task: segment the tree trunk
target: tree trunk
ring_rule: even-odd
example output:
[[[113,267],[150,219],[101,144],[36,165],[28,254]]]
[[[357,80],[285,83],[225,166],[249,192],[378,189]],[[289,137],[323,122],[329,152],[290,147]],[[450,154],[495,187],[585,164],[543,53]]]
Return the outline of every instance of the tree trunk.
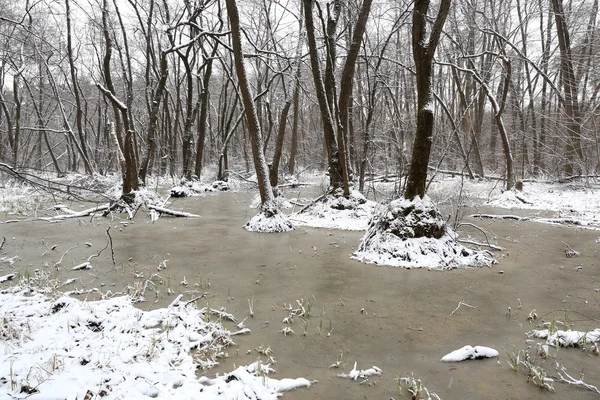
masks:
[[[577,161],[581,162],[583,158],[581,147],[581,120],[579,103],[578,98],[578,84],[575,75],[573,64],[570,36],[563,7],[562,0],[551,0],[555,18],[556,24],[557,35],[559,42],[561,65],[561,71],[564,90],[564,107],[567,118],[567,122],[566,126],[568,134],[566,149],[566,160],[564,173],[569,177],[577,172],[581,172],[579,168],[575,168],[574,163]]]
[[[292,129],[291,143],[289,164],[289,168],[288,172],[292,176],[295,172],[296,159],[298,150],[298,131],[300,107],[300,68],[298,74],[295,85],[294,94],[293,120]]]
[[[313,9],[314,0],[303,0],[308,45],[314,85],[319,105],[323,126],[324,144],[326,148],[329,169],[331,189],[334,191],[344,186],[342,168],[344,167],[339,158],[338,144],[336,140],[331,111],[321,73],[320,63],[318,57],[318,50],[315,35],[315,27],[312,13]]]
[[[415,0],[412,21],[412,45],[417,84],[417,125],[410,168],[404,195],[405,199],[412,200],[417,196],[422,198],[425,194],[427,171],[433,139],[433,126],[434,122],[433,107],[433,97],[431,89],[432,75],[432,62],[449,9],[451,0],[441,0],[440,7],[427,43],[426,42],[426,21],[429,4],[429,0]]]
[[[341,77],[341,82],[338,112],[339,112],[337,138],[339,150],[340,164],[342,164],[342,175],[344,195],[349,196],[349,189],[348,166],[345,143],[348,135],[349,123],[349,109],[356,65],[356,60],[360,50],[363,35],[366,29],[366,25],[372,2],[372,0],[364,0],[361,8],[355,28],[353,33],[352,40],[345,62]]]
[[[72,45],[70,0],[65,0],[66,12],[67,38],[67,52],[69,63],[71,80],[72,82],[72,88],[75,100],[76,116],[76,125],[85,169],[87,174],[92,174],[93,172],[89,159],[83,126],[83,114],[79,86],[79,82],[77,78],[77,72],[74,61]]]
[[[231,38],[235,63],[235,68],[237,75],[244,106],[253,156],[253,160],[257,176],[260,197],[262,206],[272,206],[274,199],[271,185],[268,178],[268,169],[263,151],[262,135],[260,125],[254,104],[254,99],[250,92],[249,84],[244,65],[238,8],[235,0],[226,0],[226,4],[231,31]]]
[[[101,85],[97,85],[100,91],[108,98],[112,105],[115,119],[115,133],[118,144],[123,155],[123,159],[121,164],[123,177],[122,198],[128,202],[133,200],[132,192],[138,190],[138,186],[137,171],[134,154],[133,137],[134,133],[133,128],[130,124],[127,106],[117,99],[111,73],[112,40],[110,36],[108,25],[108,0],[103,0],[102,17],[104,40],[105,38],[105,54],[103,60],[103,75],[106,86],[104,89]],[[125,130],[125,136],[121,130]]]

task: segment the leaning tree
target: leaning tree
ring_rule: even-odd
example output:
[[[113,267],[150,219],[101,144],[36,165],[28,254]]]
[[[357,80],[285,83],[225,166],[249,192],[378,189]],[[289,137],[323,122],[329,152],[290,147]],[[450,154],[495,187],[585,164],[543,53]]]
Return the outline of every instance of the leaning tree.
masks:
[[[268,168],[263,149],[263,141],[260,123],[257,114],[250,88],[244,64],[239,13],[235,0],[226,0],[226,4],[230,26],[235,69],[238,79],[250,140],[254,165],[257,177],[261,204],[260,212],[245,225],[246,230],[261,232],[282,232],[292,230],[293,226],[285,214],[280,211],[277,205],[269,179]]]

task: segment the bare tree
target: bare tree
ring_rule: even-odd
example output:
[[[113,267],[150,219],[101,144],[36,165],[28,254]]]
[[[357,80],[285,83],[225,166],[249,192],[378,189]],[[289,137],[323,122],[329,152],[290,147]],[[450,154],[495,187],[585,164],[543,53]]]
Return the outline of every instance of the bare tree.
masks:
[[[263,150],[263,142],[260,124],[254,103],[254,99],[251,94],[247,75],[245,70],[238,8],[235,0],[226,0],[226,4],[227,8],[231,31],[231,40],[233,49],[235,68],[242,97],[251,145],[254,165],[256,172],[261,202],[261,212],[267,219],[278,218],[281,220],[282,224],[273,224],[268,227],[249,228],[261,231],[284,231],[293,229],[287,218],[283,217],[281,213],[276,205],[271,184],[270,184],[267,164]]]
[[[438,12],[430,32],[427,36],[427,14],[429,7],[429,0],[416,0],[414,4],[412,34],[412,44],[417,84],[417,125],[413,148],[411,164],[406,187],[404,193],[404,197],[411,200],[417,196],[423,197],[425,193],[428,166],[433,138],[433,126],[434,120],[433,97],[431,86],[433,72],[432,65],[434,55],[440,39],[445,21],[449,11],[451,0],[441,0]]]
[[[581,122],[580,107],[578,97],[578,86],[573,65],[573,60],[570,35],[567,24],[562,0],[551,0],[553,10],[556,23],[557,36],[559,41],[561,78],[563,83],[564,91],[564,108],[567,119],[566,127],[568,132],[568,141],[566,147],[566,160],[564,173],[569,176],[574,174],[576,171],[574,164],[577,156],[579,161],[583,161],[583,156],[581,146]]]

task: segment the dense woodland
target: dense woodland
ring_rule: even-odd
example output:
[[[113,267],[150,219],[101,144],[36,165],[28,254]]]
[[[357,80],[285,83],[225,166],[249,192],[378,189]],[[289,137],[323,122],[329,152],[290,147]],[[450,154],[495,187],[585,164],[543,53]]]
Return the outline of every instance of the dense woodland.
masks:
[[[600,158],[596,117],[600,112],[598,0],[493,0],[389,1],[235,0],[0,0],[0,162],[12,168],[54,173],[123,174],[124,194],[143,186],[150,175],[167,175],[187,179],[226,179],[229,172],[254,172],[253,155],[262,148],[269,167],[270,182],[274,187],[283,174],[293,174],[306,167],[329,169],[333,185],[348,190],[349,181],[362,190],[365,178],[374,174],[407,176],[412,155],[419,108],[432,112],[435,120],[430,158],[424,154],[425,167],[463,172],[470,177],[494,175],[505,177],[507,189],[525,178],[560,178],[598,173]],[[430,102],[417,101],[418,73],[430,68],[432,74]],[[244,94],[234,55],[238,49],[249,91]],[[413,10],[424,5],[421,28],[416,26]],[[444,6],[448,15],[434,38]],[[232,6],[239,10],[236,27],[232,25]],[[253,104],[256,124],[245,116]],[[430,57],[416,62],[416,49]]]

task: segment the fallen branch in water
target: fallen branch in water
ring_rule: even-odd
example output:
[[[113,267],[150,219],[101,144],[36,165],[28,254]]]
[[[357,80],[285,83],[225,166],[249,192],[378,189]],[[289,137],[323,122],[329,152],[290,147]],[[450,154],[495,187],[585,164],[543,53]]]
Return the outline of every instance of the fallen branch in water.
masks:
[[[563,218],[550,218],[528,217],[522,217],[515,215],[503,215],[481,214],[473,214],[469,217],[476,218],[486,219],[503,220],[511,220],[525,222],[531,221],[532,222],[551,224],[560,225],[564,225],[585,226],[584,222],[575,219]]]
[[[173,210],[158,206],[152,205],[148,205],[148,209],[153,210],[162,214],[165,214],[177,217],[200,217],[199,215],[183,212]]]
[[[51,208],[52,209],[61,211],[64,213],[56,216],[50,217],[40,217],[37,219],[51,222],[56,221],[61,221],[67,219],[84,217],[89,216],[101,215],[114,209],[119,206],[117,202],[112,204],[108,203],[99,206],[78,212],[76,212],[63,205],[58,205]]]

